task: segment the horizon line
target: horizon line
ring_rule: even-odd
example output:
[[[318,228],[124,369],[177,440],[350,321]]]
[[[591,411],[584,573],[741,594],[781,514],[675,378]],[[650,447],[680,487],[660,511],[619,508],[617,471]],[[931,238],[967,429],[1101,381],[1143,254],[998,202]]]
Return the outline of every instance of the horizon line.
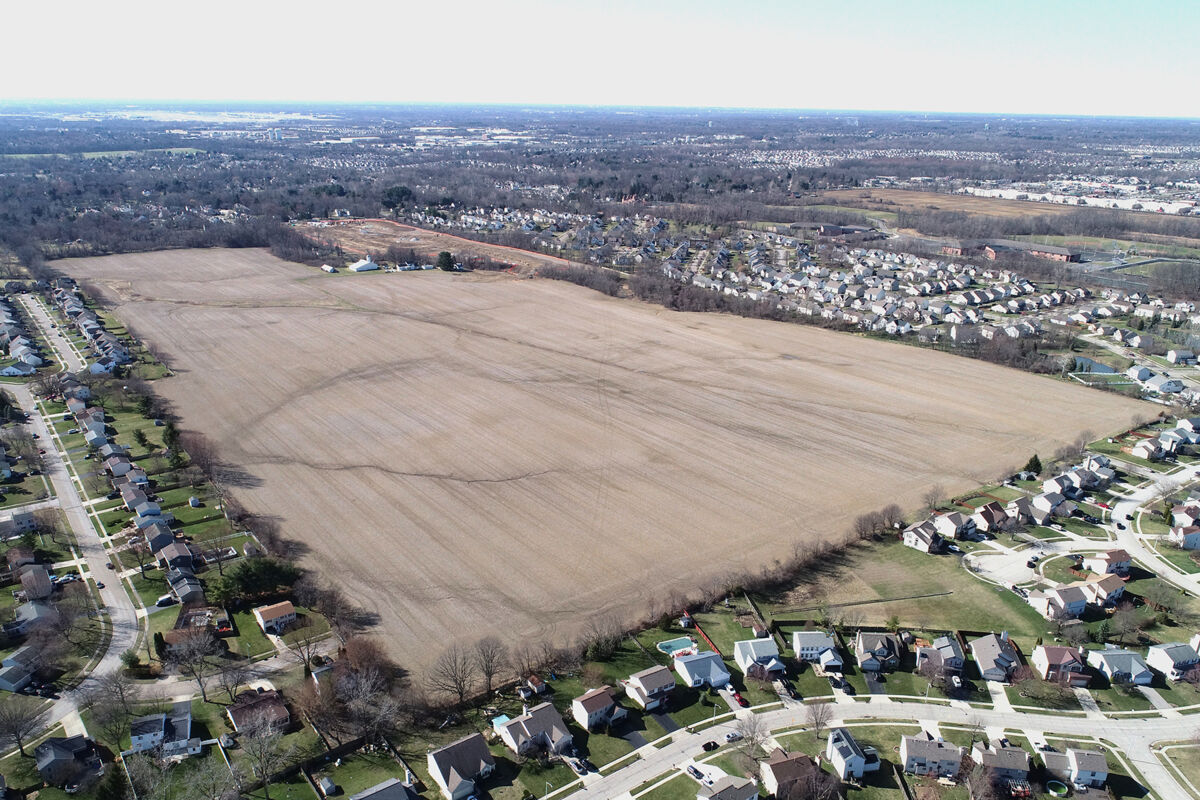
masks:
[[[1139,115],[1040,111],[958,111],[943,109],[861,108],[820,108],[702,105],[677,105],[492,101],[379,101],[244,99],[239,100],[144,98],[57,98],[0,98],[0,110],[25,106],[38,106],[80,109],[113,110],[117,107],[152,109],[156,107],[170,107],[184,110],[194,107],[249,107],[265,110],[270,107],[340,108],[344,109],[405,108],[504,109],[590,110],[722,113],[734,112],[752,113],[845,115],[931,115],[957,117],[1043,118],[1109,120],[1139,120],[1200,122],[1200,116],[1143,114]]]

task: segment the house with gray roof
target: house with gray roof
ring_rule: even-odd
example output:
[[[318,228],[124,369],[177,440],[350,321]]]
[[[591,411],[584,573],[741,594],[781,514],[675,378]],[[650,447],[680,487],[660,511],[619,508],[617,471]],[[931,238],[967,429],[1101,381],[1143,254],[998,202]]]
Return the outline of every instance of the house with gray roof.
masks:
[[[982,677],[986,680],[996,682],[1006,682],[1019,664],[1018,655],[1006,632],[999,635],[992,633],[971,641],[969,646]]]
[[[859,746],[849,729],[842,727],[830,729],[825,753],[825,757],[842,780],[862,778],[864,773],[879,770],[881,763],[878,753],[873,747]]]
[[[1152,682],[1153,674],[1143,659],[1141,655],[1132,651],[1109,646],[1107,649],[1090,651],[1087,656],[1088,664],[1107,677],[1111,683],[1117,683],[1139,685],[1148,685]]]
[[[474,733],[453,743],[429,752],[427,756],[427,764],[430,775],[446,800],[462,800],[476,792],[476,782],[491,775],[495,768],[495,762],[481,733]]]
[[[900,748],[900,757],[905,772],[911,774],[953,778],[958,774],[966,749],[935,738],[926,731],[918,735],[902,737]]]
[[[539,750],[544,750],[551,753],[561,753],[572,744],[573,737],[558,711],[550,702],[544,702],[505,722],[496,729],[501,740],[516,754],[523,755]]]
[[[415,791],[412,786],[403,782],[399,779],[393,777],[360,792],[349,796],[349,800],[420,800],[420,796]]]
[[[918,671],[927,664],[942,671],[956,674],[961,672],[965,661],[964,653],[956,638],[951,636],[941,636],[936,639],[928,646],[921,646],[916,649],[916,667]]]
[[[1106,756],[1098,751],[1068,748],[1065,753],[1048,751],[1042,753],[1042,757],[1047,773],[1051,776],[1077,786],[1096,788],[1103,786],[1108,777]]]
[[[1200,657],[1190,644],[1177,642],[1154,645],[1149,648],[1145,661],[1148,666],[1160,672],[1169,680],[1173,682],[1181,680],[1186,674],[1200,665]]]
[[[675,671],[684,685],[695,688],[700,686],[723,687],[730,682],[731,676],[720,655],[713,652],[706,652],[674,657],[673,662]]]
[[[975,762],[990,771],[997,782],[1027,782],[1031,765],[1031,757],[1025,749],[1010,745],[1004,742],[993,743],[975,742],[971,752],[971,757]]]
[[[888,632],[859,631],[856,635],[854,647],[857,663],[864,672],[878,672],[896,669],[906,649],[898,635]]]
[[[831,632],[821,631],[794,631],[792,639],[792,646],[798,660],[805,662],[818,664],[826,671],[840,672],[843,667],[843,662],[838,652],[836,640]]]

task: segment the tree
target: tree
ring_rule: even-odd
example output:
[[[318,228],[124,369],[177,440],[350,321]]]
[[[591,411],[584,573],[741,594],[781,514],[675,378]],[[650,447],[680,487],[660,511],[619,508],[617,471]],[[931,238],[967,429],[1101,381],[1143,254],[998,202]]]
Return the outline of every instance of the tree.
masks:
[[[188,800],[236,800],[239,795],[238,788],[241,782],[240,768],[236,762],[232,762],[227,766],[224,759],[216,758],[200,759],[199,766],[188,771],[187,776],[188,790],[185,796]],[[119,774],[119,770],[111,771]]]
[[[898,631],[901,625],[898,615],[893,614],[885,621],[885,627],[890,631],[894,633]]]
[[[205,703],[209,701],[205,692],[214,664],[214,659],[220,651],[220,645],[210,632],[204,628],[186,632],[181,640],[168,655],[170,663],[176,665],[180,672],[195,681]]]
[[[96,800],[125,800],[128,796],[129,785],[123,769],[107,769],[104,778],[97,787],[95,795]]]
[[[173,450],[178,443],[179,437],[179,432],[173,422],[168,421],[164,424],[162,434],[162,439],[165,447]]]
[[[219,464],[216,448],[208,438],[203,433],[186,431],[179,435],[179,445],[188,455],[190,462],[201,470],[205,476],[210,478],[214,475]]]
[[[306,681],[299,690],[290,695],[299,714],[324,736],[332,737],[339,746],[342,742],[341,717],[342,708],[338,698],[334,692],[327,689],[323,691],[310,681]]]
[[[134,431],[133,436],[135,443],[144,450],[149,450],[150,444],[144,430],[139,428]]]
[[[238,741],[249,762],[253,777],[262,783],[265,800],[270,800],[269,789],[271,778],[289,764],[295,748],[285,743],[282,733],[273,723],[272,719],[263,712],[251,717],[239,734]]]
[[[128,676],[118,671],[91,680],[84,688],[82,693],[87,703],[92,705],[108,701],[114,704],[127,715],[132,715],[133,707],[137,700],[138,692],[137,684]]]
[[[103,696],[90,705],[94,721],[103,738],[113,751],[119,751],[124,736],[129,732],[131,716],[127,710],[117,701],[113,697]]]
[[[34,733],[40,730],[44,714],[40,701],[21,695],[12,695],[0,703],[0,739],[17,746],[22,757],[28,755],[24,750],[24,745]]]
[[[940,484],[935,484],[928,489],[922,496],[924,506],[930,511],[935,510],[945,500],[945,492],[944,487]]]
[[[461,706],[467,695],[475,685],[477,677],[477,665],[471,653],[458,643],[454,643],[442,652],[429,671],[428,680],[432,688],[455,699],[457,705]]]
[[[448,271],[454,271],[454,259],[451,253],[443,251],[438,254],[436,262],[436,266],[439,270]]]
[[[832,718],[833,712],[833,704],[820,700],[808,704],[805,709],[805,723],[812,730],[815,737],[820,739]]]
[[[1162,621],[1166,621],[1179,610],[1181,598],[1180,591],[1163,582],[1156,582],[1146,587],[1142,592],[1143,599],[1154,608]]]
[[[387,681],[375,671],[365,673],[349,672],[342,674],[337,682],[337,693],[344,706],[351,732],[372,741],[391,726],[399,711],[399,707],[394,697],[390,694]]]
[[[969,787],[968,795],[975,800],[997,800],[998,796],[996,789],[995,780],[991,770],[980,764],[975,764],[966,775],[966,781]]]
[[[476,669],[482,677],[484,682],[485,695],[490,697],[492,691],[494,678],[507,666],[508,660],[507,648],[497,637],[490,636],[480,639],[475,643],[473,656]]]
[[[899,505],[893,503],[886,506],[880,511],[885,527],[889,529],[893,529],[902,524],[904,519],[903,512]]]
[[[1116,633],[1118,640],[1125,643],[1129,634],[1138,629],[1139,621],[1137,612],[1131,603],[1127,601],[1118,605],[1111,617],[1112,626]]]
[[[148,545],[144,539],[139,538],[126,548],[126,552],[133,556],[139,567],[140,573],[144,578],[146,570],[146,566],[153,561],[153,555]]]
[[[1043,470],[1043,466],[1037,454],[1033,454],[1021,471],[1033,473],[1036,476],[1041,474]]]
[[[223,661],[219,666],[216,676],[218,686],[227,693],[231,703],[235,702],[238,689],[253,679],[256,673],[249,663],[241,659],[231,658]]]
[[[299,635],[291,644],[289,651],[299,664],[303,666],[305,675],[311,675],[312,662],[319,648],[320,640],[309,635]]]
[[[764,744],[770,736],[770,731],[758,714],[750,713],[738,718],[736,729],[741,736],[737,746],[747,757],[756,761],[762,754]]]

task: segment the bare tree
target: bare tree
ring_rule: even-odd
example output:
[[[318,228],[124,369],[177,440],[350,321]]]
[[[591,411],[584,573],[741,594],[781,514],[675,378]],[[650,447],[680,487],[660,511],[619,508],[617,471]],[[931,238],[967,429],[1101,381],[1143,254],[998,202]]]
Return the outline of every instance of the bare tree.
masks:
[[[154,561],[152,552],[144,539],[139,538],[122,552],[128,553],[133,556],[139,567],[140,573],[143,577],[145,576],[146,566]]]
[[[517,644],[510,653],[510,661],[514,669],[521,678],[526,678],[530,675],[538,672],[541,667],[541,658],[539,648],[532,642],[526,640]]]
[[[115,751],[119,751],[122,740],[129,731],[131,718],[130,712],[111,696],[105,696],[90,705],[94,721],[105,741]]]
[[[805,711],[805,723],[812,731],[815,737],[821,739],[833,716],[833,704],[823,700],[818,700],[807,704]]]
[[[235,702],[238,689],[243,685],[254,679],[256,673],[250,663],[241,659],[231,658],[222,661],[216,674],[217,684],[229,697],[231,703]]]
[[[944,502],[945,498],[945,488],[940,484],[933,484],[922,496],[922,500],[926,509],[930,511],[934,510]]]
[[[84,688],[82,694],[87,704],[92,705],[107,701],[114,703],[127,715],[131,715],[138,696],[138,687],[134,680],[122,671],[116,671],[91,680]]]
[[[77,649],[85,645],[90,627],[87,622],[95,613],[90,595],[82,585],[65,587],[57,602],[53,603],[53,615],[50,619],[49,629]]]
[[[301,689],[291,694],[292,700],[299,714],[324,736],[332,737],[338,745],[342,744],[341,706],[334,691],[319,689],[313,682],[309,681],[304,683]]]
[[[319,648],[320,640],[314,637],[307,635],[299,636],[290,644],[289,651],[299,664],[305,667],[306,675],[310,671],[315,657]]]
[[[471,653],[460,644],[454,642],[439,657],[429,671],[428,680],[432,688],[455,699],[457,705],[462,705],[468,693],[474,688],[477,678],[477,666]]]
[[[196,682],[204,702],[209,702],[205,691],[214,666],[214,659],[220,652],[220,644],[207,629],[197,629],[184,635],[181,640],[172,650],[169,655],[170,662],[178,667],[181,673],[189,677]]]
[[[253,777],[262,783],[265,800],[270,800],[269,789],[271,778],[291,762],[294,752],[294,747],[286,743],[282,733],[266,713],[253,716],[239,733],[238,741],[249,762]]]
[[[239,795],[239,787],[241,783],[240,768],[236,762],[232,762],[227,766],[224,760],[219,758],[200,759],[199,766],[187,772],[188,790],[186,796],[188,800],[235,800]]]
[[[770,730],[759,715],[752,712],[739,717],[736,726],[736,730],[741,736],[737,746],[747,757],[756,761],[763,753],[764,744],[770,736]]]
[[[507,648],[497,637],[489,636],[481,639],[475,643],[473,656],[477,670],[482,677],[484,682],[486,695],[491,696],[494,678],[508,666],[508,655]]]
[[[345,707],[348,722],[353,733],[369,740],[375,740],[391,726],[399,711],[399,704],[389,692],[387,681],[374,671],[365,673],[350,673],[343,675],[337,684],[337,692]]]
[[[966,781],[969,787],[969,796],[975,800],[997,800],[998,796],[993,772],[981,764],[974,764],[972,761],[973,765],[966,774]]]
[[[1111,618],[1114,631],[1121,642],[1126,643],[1129,634],[1137,630],[1139,623],[1138,615],[1131,602],[1126,601],[1119,604],[1113,613]]]
[[[885,526],[890,529],[894,529],[897,525],[901,525],[904,520],[903,512],[899,505],[893,503],[883,507],[880,512]]]
[[[203,433],[191,431],[183,431],[179,437],[179,446],[188,454],[191,464],[198,468],[206,476],[211,478],[215,473],[219,464],[219,460],[215,446]]]
[[[17,746],[21,756],[27,756],[23,746],[42,726],[44,714],[40,701],[21,695],[13,695],[0,704],[0,739]]]

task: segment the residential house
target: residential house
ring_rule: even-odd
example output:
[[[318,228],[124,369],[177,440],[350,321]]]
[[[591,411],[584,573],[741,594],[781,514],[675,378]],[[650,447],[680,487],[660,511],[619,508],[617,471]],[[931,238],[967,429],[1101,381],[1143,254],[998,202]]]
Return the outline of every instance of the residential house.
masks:
[[[0,662],[0,689],[15,693],[30,683],[37,670],[36,655],[30,646],[25,646],[20,648]]]
[[[1003,528],[1010,517],[999,502],[991,501],[978,508],[972,516],[976,526],[976,530],[988,533],[995,533]]]
[[[766,676],[778,675],[785,672],[785,667],[780,659],[777,644],[773,638],[763,638],[736,642],[734,646],[734,658],[737,665],[747,676],[756,668]]]
[[[184,569],[168,571],[166,578],[170,593],[183,605],[200,602],[204,600],[203,586],[192,571]]]
[[[673,666],[682,683],[686,686],[695,688],[700,686],[723,687],[730,682],[730,675],[722,659],[718,654],[711,652],[706,652],[683,656],[678,656],[673,659]]]
[[[46,783],[59,787],[76,784],[90,772],[99,773],[101,764],[92,741],[84,736],[78,735],[70,737],[51,737],[37,746],[34,751],[35,764],[39,774]]]
[[[935,528],[945,539],[966,539],[975,534],[976,530],[976,523],[974,519],[959,512],[952,512],[933,516],[931,520]]]
[[[398,778],[393,777],[362,791],[349,796],[348,800],[422,800],[411,785],[405,783]]]
[[[544,702],[501,724],[497,729],[500,739],[516,754],[525,755],[538,750],[544,750],[551,753],[561,753],[572,744],[573,738],[561,716],[551,703]]]
[[[654,710],[665,706],[676,686],[675,675],[667,667],[659,665],[632,674],[625,683],[625,694],[645,710]]]
[[[278,729],[286,728],[291,722],[290,713],[280,693],[275,689],[267,690],[260,689],[244,691],[237,695],[233,704],[226,706],[226,714],[235,732],[257,724],[261,720]]]
[[[295,608],[289,600],[257,608],[252,612],[261,629],[266,633],[280,634],[286,627],[297,619]]]
[[[974,762],[988,770],[991,774],[994,782],[1003,783],[1024,783],[1028,781],[1031,764],[1031,757],[1025,749],[1002,742],[996,743],[975,742],[970,754]]]
[[[1050,776],[1067,782],[1076,786],[1098,788],[1104,785],[1108,777],[1106,756],[1098,751],[1068,748],[1065,753],[1047,751],[1041,754],[1047,772]]]
[[[973,657],[984,680],[995,682],[1006,682],[1019,664],[1017,652],[1005,631],[998,635],[993,633],[975,639],[968,643]]]
[[[956,674],[961,673],[965,662],[964,653],[956,638],[952,636],[941,636],[933,641],[930,646],[924,646],[916,648],[916,667],[919,672],[926,663],[944,672]]]
[[[58,612],[47,603],[42,601],[32,601],[21,604],[16,608],[14,621],[3,624],[3,632],[9,636],[22,636],[30,634],[37,628],[51,623],[57,618]]]
[[[792,638],[792,646],[797,659],[804,662],[819,664],[825,672],[841,672],[843,668],[843,662],[838,652],[836,641],[832,633],[823,631],[795,631]]]
[[[780,748],[776,747],[765,760],[760,763],[760,776],[763,786],[770,795],[780,797],[798,796],[810,783],[815,774],[820,771],[818,765],[808,756],[799,752],[790,753]]]
[[[825,752],[825,756],[836,774],[843,780],[852,779],[861,779],[866,772],[878,771],[881,761],[874,747],[861,747],[847,728],[838,727],[830,729]]]
[[[1101,574],[1111,573],[1121,575],[1127,575],[1132,566],[1132,557],[1123,549],[1115,549],[1085,557],[1082,563],[1083,567],[1094,572]]]
[[[1086,609],[1088,598],[1087,594],[1078,585],[1067,585],[1041,591],[1029,591],[1028,603],[1043,616],[1048,619],[1052,620],[1078,618]]]
[[[759,796],[757,783],[753,780],[736,776],[726,775],[714,781],[710,786],[701,785],[697,793],[697,800],[756,800]]]
[[[1062,494],[1058,492],[1044,492],[1033,497],[1031,501],[1032,506],[1055,517],[1069,517],[1077,507]]]
[[[1132,651],[1109,646],[1107,649],[1090,651],[1087,656],[1088,664],[1108,678],[1111,683],[1142,685],[1148,685],[1152,682],[1153,674],[1141,656]]]
[[[855,640],[855,655],[858,664],[864,672],[877,672],[893,670],[898,667],[906,649],[899,636],[893,633],[858,631]]]
[[[911,774],[953,778],[958,774],[966,749],[935,738],[926,732],[916,735],[902,737],[900,748],[900,757],[905,772]]]
[[[1185,550],[1193,550],[1200,549],[1200,526],[1196,525],[1191,525],[1187,526],[1177,526],[1171,527],[1167,539],[1173,544]]]
[[[187,700],[175,702],[170,713],[159,713],[141,717],[131,722],[131,746],[128,752],[134,753],[158,750],[162,757],[198,755],[201,751],[200,738],[192,736],[192,719],[191,702]]]
[[[589,691],[572,701],[572,715],[578,724],[586,730],[590,731],[600,728],[608,728],[627,717],[627,711],[617,704],[611,687],[605,686]]]
[[[1147,665],[1162,673],[1168,680],[1173,682],[1181,680],[1186,674],[1200,665],[1200,655],[1187,643],[1165,643],[1151,646],[1145,659]]]
[[[172,539],[171,543],[154,554],[160,566],[165,569],[185,569],[194,572],[194,556],[188,545],[181,541]]]
[[[1072,687],[1086,687],[1090,681],[1090,674],[1086,671],[1083,652],[1081,648],[1053,645],[1039,645],[1034,650],[1031,657],[1031,665],[1040,677],[1044,680]]]
[[[462,800],[476,793],[476,782],[491,775],[495,768],[495,762],[482,735],[476,733],[429,752],[427,758],[428,772],[447,800]]]
[[[49,573],[45,565],[31,564],[20,568],[20,581],[26,598],[31,601],[44,599],[50,596],[53,590],[53,583],[50,579]]]
[[[1143,439],[1135,444],[1130,451],[1132,455],[1149,461],[1161,460],[1164,454],[1160,444],[1157,439]]]
[[[1083,590],[1089,601],[1101,607],[1112,606],[1118,602],[1125,592],[1125,582],[1118,574],[1099,574],[1091,576],[1083,581],[1075,582],[1068,585],[1078,587]]]
[[[908,527],[903,531],[902,540],[905,545],[926,553],[940,553],[944,547],[944,540],[931,521],[927,520]]]

